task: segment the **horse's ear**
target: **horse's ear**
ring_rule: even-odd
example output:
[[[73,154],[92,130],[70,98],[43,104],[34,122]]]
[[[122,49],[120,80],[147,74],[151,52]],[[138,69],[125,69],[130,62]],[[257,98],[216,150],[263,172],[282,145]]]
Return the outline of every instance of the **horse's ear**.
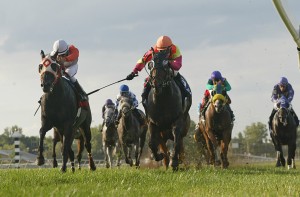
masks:
[[[152,53],[154,53],[154,48],[152,46],[151,49]]]
[[[42,59],[46,58],[45,57],[45,54],[43,50],[41,50],[40,54]]]

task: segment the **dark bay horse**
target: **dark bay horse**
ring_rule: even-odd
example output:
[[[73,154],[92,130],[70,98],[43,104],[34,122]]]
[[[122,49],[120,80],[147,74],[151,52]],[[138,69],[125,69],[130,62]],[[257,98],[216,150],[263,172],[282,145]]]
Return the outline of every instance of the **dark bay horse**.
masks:
[[[118,113],[122,113],[122,115],[119,122],[117,130],[118,130],[119,140],[121,146],[124,154],[126,163],[130,165],[131,166],[133,166],[133,161],[131,157],[132,150],[135,149],[135,166],[138,167],[140,166],[140,160],[145,142],[146,138],[147,128],[146,124],[141,125],[137,118],[134,114],[132,108],[133,103],[132,103],[131,99],[124,97],[120,100],[120,112]],[[143,114],[144,118],[145,116],[142,111],[138,111]]]
[[[78,140],[77,141],[77,154],[76,156],[78,164],[78,169],[81,169],[81,164],[82,154],[84,150],[84,139],[85,141],[83,134],[82,136],[82,131],[79,129],[78,128],[75,132],[74,139]],[[52,153],[53,163],[52,161],[53,168],[54,168],[58,167],[58,163],[56,157],[56,146],[58,142],[62,142],[60,143],[63,144],[63,137],[55,127],[54,126],[54,130],[53,135],[54,133],[53,142]]]
[[[70,159],[73,173],[75,171],[74,164],[74,153],[71,147],[74,137],[76,129],[80,128],[82,130],[85,137],[85,146],[88,153],[90,169],[95,171],[96,167],[91,154],[91,133],[90,126],[92,118],[90,108],[88,103],[80,103],[81,107],[78,110],[78,99],[74,90],[66,79],[62,75],[62,69],[56,61],[57,53],[53,58],[49,55],[45,55],[43,51],[41,53],[42,61],[39,66],[39,70],[41,81],[41,86],[44,93],[41,99],[41,120],[42,124],[40,131],[39,150],[37,160],[37,165],[43,165],[45,162],[43,154],[44,146],[44,139],[47,131],[55,127],[63,138],[62,154],[63,158],[63,163],[61,169],[62,172],[66,172],[68,158]]]
[[[103,150],[105,154],[105,158],[106,166],[107,168],[111,168],[113,165],[113,158],[114,154],[112,153],[116,152],[117,160],[117,166],[120,166],[120,152],[119,141],[117,129],[115,125],[115,107],[108,107],[105,109],[104,116],[104,125],[102,131],[102,138]]]
[[[210,157],[209,163],[217,166],[221,163],[223,169],[228,168],[229,164],[227,156],[228,148],[229,144],[231,140],[233,125],[230,113],[226,105],[226,98],[222,94],[216,93],[212,98],[208,107],[205,113],[205,121],[200,117],[200,129],[203,133],[206,143]]]
[[[168,57],[170,52],[169,50],[160,51],[155,53],[153,49],[153,59],[147,65],[150,70],[150,79],[151,89],[149,93],[146,105],[147,107],[148,129],[150,133],[149,146],[156,161],[164,160],[164,164],[168,170],[170,159],[166,144],[168,140],[174,141],[174,154],[172,154],[172,161],[171,165],[174,171],[178,170],[179,160],[182,160],[184,155],[183,139],[187,134],[190,123],[190,117],[187,108],[184,107],[180,89],[174,80],[174,70],[171,69],[168,64],[164,64],[165,61],[168,61]]]
[[[272,132],[270,133],[275,149],[277,152],[277,158],[276,167],[285,166],[286,162],[284,156],[283,157],[282,145],[287,145],[288,147],[288,154],[287,161],[288,169],[294,169],[296,168],[295,163],[295,156],[297,132],[297,127],[294,119],[289,108],[289,104],[287,98],[283,96],[280,100],[280,106],[274,117],[272,121]]]

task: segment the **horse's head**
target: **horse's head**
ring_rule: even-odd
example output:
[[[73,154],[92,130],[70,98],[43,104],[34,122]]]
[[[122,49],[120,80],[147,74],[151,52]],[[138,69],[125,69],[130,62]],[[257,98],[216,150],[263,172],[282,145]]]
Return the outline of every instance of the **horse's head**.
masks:
[[[284,96],[283,95],[280,99],[279,105],[279,109],[277,113],[277,115],[279,122],[283,124],[285,126],[286,126],[288,122],[289,110],[289,104],[288,99]]]
[[[163,50],[156,53],[152,47],[152,60],[148,62],[147,66],[150,71],[150,81],[151,85],[154,89],[155,93],[159,94],[161,92],[162,88],[169,86],[174,75],[173,70],[170,68],[169,63],[170,49]]]
[[[132,99],[126,98],[128,97],[123,97],[120,102],[120,106],[121,112],[123,117],[127,117],[130,113],[131,109],[132,111],[132,106],[133,104]]]
[[[115,117],[114,119],[115,115],[115,106],[113,105],[111,106],[107,106],[105,110],[104,117],[105,126],[108,128],[109,127],[112,125],[114,125]]]
[[[226,98],[221,94],[215,94],[212,99],[212,103],[214,107],[216,112],[219,113],[223,111],[224,109],[224,107],[226,103]]]
[[[38,69],[40,74],[41,84],[41,86],[44,92],[47,93],[52,91],[54,86],[59,78],[61,77],[61,69],[55,59],[56,59],[57,54],[54,56],[50,56],[50,54],[45,55],[43,51],[41,51],[41,56],[42,60],[40,64]]]

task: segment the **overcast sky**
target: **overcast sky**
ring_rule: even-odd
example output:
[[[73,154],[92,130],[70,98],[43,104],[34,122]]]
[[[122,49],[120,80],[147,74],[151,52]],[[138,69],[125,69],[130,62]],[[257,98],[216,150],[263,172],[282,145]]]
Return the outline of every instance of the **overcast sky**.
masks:
[[[0,103],[0,135],[6,127],[17,125],[22,128],[25,135],[38,136],[41,123],[40,118],[40,110],[35,117],[33,115],[38,106],[37,102],[42,94],[39,77],[38,68],[40,61],[40,49],[50,53],[54,41],[58,39],[65,39],[69,44],[73,44],[80,49],[79,68],[76,77],[87,92],[97,89],[126,77],[132,70],[137,60],[154,44],[160,35],[169,35],[175,44],[179,46],[183,57],[183,65],[179,73],[185,76],[191,87],[193,94],[193,103],[190,113],[193,120],[197,122],[197,105],[202,99],[206,83],[212,71],[219,70],[232,86],[232,90],[228,93],[232,100],[232,108],[236,117],[233,136],[244,131],[245,127],[255,122],[262,122],[266,125],[273,106],[270,100],[271,93],[274,85],[278,82],[281,76],[287,77],[295,91],[293,105],[296,112],[300,115],[300,82],[300,75],[297,63],[297,58],[296,46],[280,18],[271,0],[180,0],[170,1],[154,0],[150,1],[136,0],[96,0],[82,1],[70,0],[64,1],[58,0],[44,1],[39,0],[21,1],[11,0],[0,2],[0,88],[1,92]],[[100,125],[101,119],[101,107],[107,98],[115,99],[121,84],[117,84],[106,88],[90,96],[90,102],[93,118],[92,126]],[[143,70],[136,79],[125,82],[137,96],[140,102],[143,82],[147,74]],[[297,22],[297,12],[292,10],[300,6],[300,2],[296,0],[290,0],[289,5]],[[142,104],[138,107],[143,110]],[[51,130],[48,135],[53,135]]]

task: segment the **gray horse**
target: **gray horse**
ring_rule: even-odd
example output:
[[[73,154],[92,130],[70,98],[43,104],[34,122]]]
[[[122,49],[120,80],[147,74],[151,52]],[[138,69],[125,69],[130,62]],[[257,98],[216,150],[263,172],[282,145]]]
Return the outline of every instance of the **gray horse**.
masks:
[[[132,159],[131,156],[133,149],[135,149],[135,166],[138,168],[140,165],[140,160],[145,142],[147,130],[147,128],[146,124],[141,125],[136,116],[134,115],[132,107],[132,103],[131,99],[124,97],[123,97],[120,102],[120,113],[122,113],[122,115],[120,121],[118,125],[118,132],[120,144],[122,148],[125,158],[126,163],[130,165],[131,167],[134,164]],[[139,110],[140,113],[145,117],[144,113],[143,112]]]
[[[103,150],[105,154],[105,158],[106,166],[107,168],[111,168],[113,165],[113,159],[114,153],[116,153],[117,159],[117,166],[120,166],[120,149],[118,140],[119,140],[116,126],[115,125],[115,108],[113,107],[108,107],[105,109],[104,116],[104,124],[102,130],[102,138]]]

